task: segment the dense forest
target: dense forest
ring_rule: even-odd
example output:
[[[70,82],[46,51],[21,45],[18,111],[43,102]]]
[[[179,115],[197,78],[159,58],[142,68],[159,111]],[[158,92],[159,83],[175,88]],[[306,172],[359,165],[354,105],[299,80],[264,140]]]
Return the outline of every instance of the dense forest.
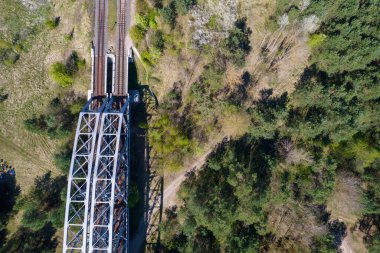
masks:
[[[158,97],[159,107],[149,112],[153,118],[141,128],[147,128],[151,152],[152,165],[164,175],[183,170],[189,161],[211,150],[206,162],[200,169],[189,171],[178,193],[179,204],[166,209],[160,232],[161,239],[160,252],[298,252],[333,253],[348,245],[355,252],[380,252],[380,39],[380,0],[313,1],[307,0],[246,1],[224,0],[136,0],[135,24],[129,31],[142,62],[136,61],[140,80],[149,85]],[[33,21],[18,20],[15,16],[4,15],[2,19],[8,28],[0,38],[0,65],[7,70],[20,66],[23,56],[33,49],[34,39],[56,33],[61,37],[56,38],[70,53],[56,58],[36,76],[48,78],[56,85],[37,110],[19,115],[22,129],[28,134],[55,141],[58,147],[50,158],[57,169],[36,177],[28,190],[22,192],[14,174],[17,170],[0,161],[0,252],[55,252],[59,242],[57,232],[63,227],[66,184],[76,119],[85,99],[74,91],[76,82],[89,73],[89,66],[72,44],[79,35],[72,27],[60,30],[62,20],[54,15],[50,5],[38,4],[32,12],[19,1],[15,1],[15,6]],[[0,91],[0,110],[16,92],[2,85]],[[12,6],[8,0],[2,6]]]
[[[188,157],[202,150],[224,130],[228,118],[242,131],[238,134],[219,142],[201,170],[189,173],[179,192],[180,204],[166,209],[166,219],[161,227],[162,252],[337,252],[347,234],[360,231],[359,239],[369,252],[380,252],[380,180],[380,106],[379,58],[380,52],[380,2],[375,0],[321,1],[292,1],[278,0],[273,12],[265,23],[274,36],[277,31],[293,32],[307,26],[307,45],[310,51],[307,61],[292,89],[279,92],[279,84],[273,83],[272,87],[260,87],[258,72],[248,68],[251,53],[258,48],[250,39],[255,33],[244,15],[231,15],[217,3],[175,0],[142,2],[132,35],[142,54],[147,69],[151,69],[151,81],[159,94],[163,89],[158,83],[166,77],[153,73],[163,65],[156,59],[170,54],[183,69],[180,81],[175,82],[161,98],[160,113],[152,123],[150,133],[156,165],[169,172],[181,167]],[[332,199],[343,175],[348,175],[356,183],[350,191],[360,191],[358,199],[351,204],[359,206],[352,225],[333,216],[328,203],[345,200]],[[261,45],[259,55],[268,62],[267,72],[278,73],[276,65],[290,50],[284,39],[273,56],[270,45]],[[243,69],[233,88],[229,86],[228,72],[231,67]],[[243,14],[242,7],[228,1],[221,1],[230,11]],[[192,61],[203,67],[198,75],[189,67]],[[154,17],[159,16],[162,22],[156,23]],[[190,29],[186,28],[186,22],[190,24]],[[249,118],[248,123],[241,118]]]

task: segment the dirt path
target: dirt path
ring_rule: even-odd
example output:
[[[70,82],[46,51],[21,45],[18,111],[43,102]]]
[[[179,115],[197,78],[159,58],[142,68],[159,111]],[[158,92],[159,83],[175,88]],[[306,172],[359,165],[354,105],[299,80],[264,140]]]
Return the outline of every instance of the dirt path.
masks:
[[[167,207],[177,204],[176,194],[179,189],[179,188],[182,183],[186,178],[186,173],[191,171],[192,169],[197,170],[202,167],[203,164],[205,164],[207,158],[213,150],[213,148],[211,148],[205,152],[205,154],[197,159],[186,168],[188,169],[183,170],[180,174],[164,188],[163,199],[163,205],[164,209]]]

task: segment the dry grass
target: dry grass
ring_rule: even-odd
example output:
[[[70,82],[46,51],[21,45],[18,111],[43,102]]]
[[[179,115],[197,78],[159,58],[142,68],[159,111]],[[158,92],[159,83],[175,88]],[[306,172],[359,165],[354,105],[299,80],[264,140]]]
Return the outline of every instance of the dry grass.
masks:
[[[343,172],[338,173],[334,191],[327,204],[327,208],[331,213],[331,217],[334,219],[341,219],[347,226],[347,235],[344,239],[341,247],[344,253],[367,252],[363,239],[364,234],[356,228],[355,224],[360,216],[360,211],[362,208],[362,191],[359,179],[353,175]]]
[[[244,69],[240,69],[232,64],[229,63],[224,74],[224,79],[225,85],[231,89],[235,88],[236,86],[237,85],[241,83],[241,78],[244,72]]]
[[[279,205],[274,207],[269,210],[268,217],[268,223],[270,227],[272,232],[276,237],[277,239],[284,238],[288,238],[297,241],[299,248],[307,248],[312,242],[312,237],[323,234],[327,232],[325,227],[320,225],[317,217],[309,210],[301,205],[294,203],[289,203],[287,204]]]
[[[278,149],[280,156],[285,159],[284,160],[286,164],[300,164],[304,163],[309,164],[313,163],[314,161],[313,157],[304,149],[300,147],[296,147],[292,141],[288,139],[284,139],[279,142]]]
[[[285,92],[291,93],[294,89],[294,85],[297,83],[299,76],[308,62],[310,52],[307,43],[308,36],[297,24],[271,31],[268,28],[268,18],[274,12],[275,6],[275,1],[261,0],[255,1],[242,1],[241,5],[242,15],[248,17],[248,26],[253,30],[250,38],[252,49],[246,60],[246,65],[245,70],[251,73],[254,80],[250,89],[249,93],[253,99],[257,99],[259,94],[260,90],[265,89],[272,88],[274,95],[279,95]]]
[[[340,248],[342,251],[342,253],[367,253],[368,251],[365,245],[365,243],[363,239],[365,235],[365,234],[358,229],[352,231],[348,228],[346,237],[343,239],[342,244]]]
[[[46,29],[31,41],[32,46],[27,53],[22,54],[20,60],[12,67],[0,66],[0,85],[5,87],[6,92],[9,93],[9,98],[0,106],[0,117],[2,124],[0,128],[0,148],[1,158],[5,159],[16,167],[17,179],[24,193],[31,186],[35,177],[49,170],[53,171],[53,174],[59,174],[53,163],[53,156],[62,141],[58,140],[52,140],[47,137],[28,132],[23,125],[23,121],[33,115],[44,113],[47,104],[51,99],[64,91],[50,80],[47,70],[52,62],[64,60],[75,49],[81,56],[86,58],[87,63],[92,62],[89,51],[90,39],[89,41],[90,19],[86,13],[85,1],[68,1],[55,1],[55,16],[61,16],[60,26],[50,32]],[[75,82],[73,89],[84,94],[89,85],[89,63],[87,68]],[[69,32],[74,28],[74,39],[70,42],[64,41],[63,35]]]
[[[223,137],[234,138],[234,139],[240,137],[245,134],[248,130],[250,126],[250,117],[245,111],[239,110],[241,111],[235,110],[227,110],[229,111],[222,112],[222,114],[219,120],[220,120],[221,129],[220,131]]]
[[[344,221],[348,225],[353,226],[359,217],[360,215],[360,211],[362,208],[362,191],[359,179],[354,176],[344,172],[340,172],[337,176],[336,184],[334,190],[334,191],[327,204],[328,209],[331,213],[332,218],[338,218]]]

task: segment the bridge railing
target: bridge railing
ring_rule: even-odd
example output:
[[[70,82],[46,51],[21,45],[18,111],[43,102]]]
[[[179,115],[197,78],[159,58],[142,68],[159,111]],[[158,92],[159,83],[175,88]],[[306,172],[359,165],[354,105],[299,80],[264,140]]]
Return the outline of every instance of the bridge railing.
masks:
[[[98,140],[92,184],[91,210],[89,228],[89,252],[128,252],[129,222],[128,197],[129,173],[129,137],[130,133],[129,120],[129,102],[127,97],[123,99],[112,97],[107,106],[102,114]]]
[[[96,140],[101,112],[106,106],[105,100],[94,98],[89,100],[80,113],[77,126],[68,180],[64,229],[64,239],[63,252],[86,252],[88,220],[88,214],[90,199],[91,177],[96,145]]]

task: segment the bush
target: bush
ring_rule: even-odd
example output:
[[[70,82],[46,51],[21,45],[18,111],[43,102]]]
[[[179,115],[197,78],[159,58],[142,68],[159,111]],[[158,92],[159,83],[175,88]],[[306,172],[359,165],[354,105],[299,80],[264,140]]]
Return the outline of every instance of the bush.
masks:
[[[80,58],[77,52],[75,51],[73,51],[68,59],[67,58],[66,65],[66,71],[72,76],[80,69],[84,68],[86,63],[85,59],[84,58]]]
[[[329,235],[322,235],[314,238],[314,241],[315,251],[312,252],[319,253],[333,253],[337,252],[335,247],[333,238]]]
[[[74,124],[73,123],[76,118],[77,118],[79,109],[84,102],[81,98],[76,98],[71,101],[64,100],[62,101],[58,98],[56,98],[51,101],[47,110],[47,114],[33,117],[24,121],[24,124],[27,130],[31,131],[36,133],[45,134],[52,138],[59,138],[67,135],[72,132]]]
[[[326,35],[321,33],[319,34],[314,34],[310,36],[308,43],[309,47],[314,48],[318,47],[326,38]]]
[[[4,88],[0,88],[0,103],[4,102],[8,97],[8,95],[4,90]]]
[[[72,41],[74,34],[74,30],[71,31],[71,32],[64,35],[64,40],[67,41]]]
[[[142,30],[146,32],[149,28],[149,18],[148,16],[141,13],[138,13],[135,18],[136,26],[139,26]]]
[[[57,167],[65,174],[67,175],[69,174],[71,159],[72,151],[72,147],[67,145],[66,145],[58,152],[60,153],[55,154],[54,158],[54,162]]]
[[[60,17],[55,17],[55,18],[47,20],[45,24],[46,24],[46,26],[50,29],[56,29],[54,28],[58,27],[58,26],[60,22]]]
[[[47,217],[46,213],[45,213],[40,210],[38,210],[38,207],[28,207],[24,212],[21,223],[22,223],[23,226],[31,229],[34,231],[38,230],[45,226],[48,217]]]
[[[233,62],[235,64],[239,66],[244,65],[245,61],[245,56],[249,53],[251,49],[249,37],[251,33],[251,29],[246,25],[246,18],[236,20],[235,26],[230,32],[228,38],[224,41],[222,51],[222,55]]]
[[[135,182],[131,181],[129,193],[128,200],[128,206],[129,208],[133,208],[139,201],[140,198],[137,184]]]
[[[58,244],[57,238],[55,236],[56,230],[50,222],[41,229],[36,231],[23,227],[19,227],[16,232],[11,235],[7,242],[0,250],[1,253],[18,252],[37,252],[52,253],[56,252],[56,248]]]
[[[144,40],[145,33],[144,29],[137,25],[135,25],[130,29],[129,33],[132,39],[135,44],[139,44],[140,43],[143,38]]]
[[[369,253],[376,253],[380,252],[380,236],[378,233],[372,240],[369,246]]]
[[[151,4],[156,8],[162,8],[163,4],[163,1],[161,0],[150,0]]]
[[[55,212],[60,212],[64,205],[64,202],[61,197],[62,193],[65,193],[65,187],[67,182],[65,176],[52,177],[50,172],[36,178],[32,190],[28,194],[22,197],[18,203],[18,207],[23,209],[25,211],[22,218],[22,225],[31,229],[35,231],[40,229],[48,223],[52,222],[52,218],[54,219],[54,223],[59,224],[60,227],[62,224],[56,221],[57,213]]]
[[[212,66],[206,65],[202,74],[202,81],[206,84],[208,85],[209,89],[213,92],[221,90],[224,86],[223,79],[223,72],[220,71],[216,69]]]
[[[158,29],[158,25],[156,21],[156,19],[157,13],[152,11],[148,14],[149,22],[149,27],[154,30]]]
[[[20,56],[19,54],[13,51],[8,50],[6,53],[4,58],[5,58],[3,62],[4,62],[5,65],[10,66],[17,62],[19,60]]]
[[[184,135],[182,131],[171,122],[168,115],[163,115],[157,121],[152,122],[151,127],[149,131],[149,138],[154,150],[155,149],[158,160],[158,167],[169,171],[173,171],[180,168],[181,165],[183,164],[184,156],[192,152],[194,148],[194,143]]]
[[[175,0],[174,2],[175,8],[177,13],[182,14],[186,14],[191,8],[195,3],[194,0]]]
[[[177,15],[174,8],[173,4],[170,5],[161,9],[160,12],[165,22],[171,26],[172,27],[174,27],[175,23],[176,15]]]
[[[159,30],[153,34],[151,41],[153,46],[159,50],[161,52],[163,52],[165,44],[165,43],[162,31]]]
[[[5,40],[0,38],[0,49],[10,49],[12,48],[12,44]]]
[[[62,87],[68,87],[72,85],[74,81],[72,76],[67,70],[65,65],[59,62],[55,62],[57,63],[53,63],[51,67],[50,66],[49,74],[52,79],[58,84]]]

